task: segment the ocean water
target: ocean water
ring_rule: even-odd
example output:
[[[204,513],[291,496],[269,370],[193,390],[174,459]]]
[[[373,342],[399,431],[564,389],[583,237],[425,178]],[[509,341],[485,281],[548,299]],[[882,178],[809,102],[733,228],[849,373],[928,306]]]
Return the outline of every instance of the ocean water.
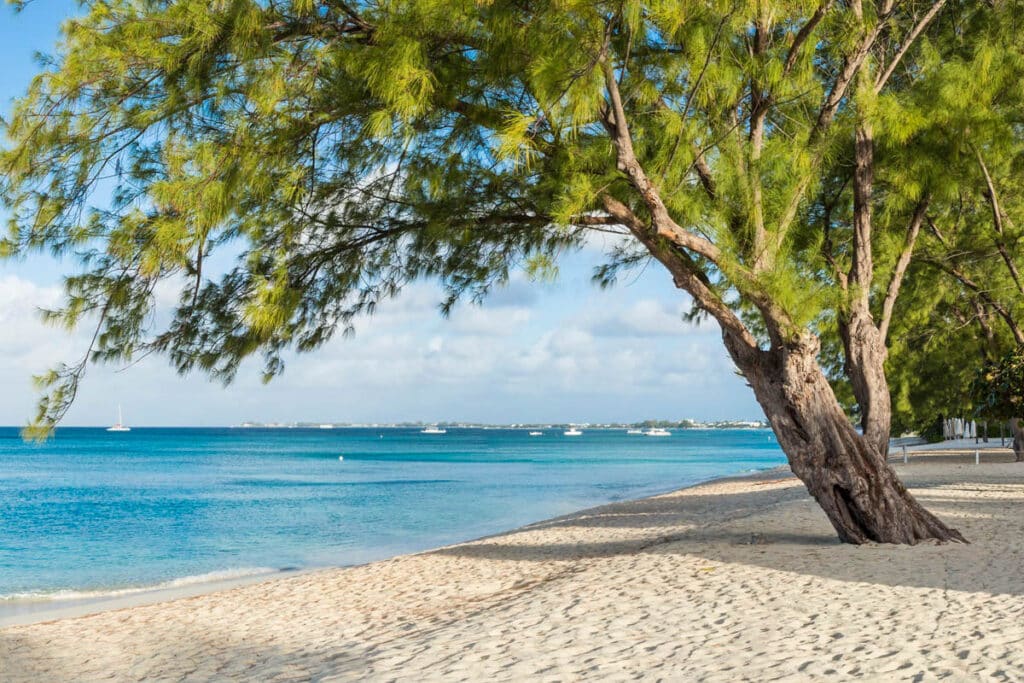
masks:
[[[669,439],[629,435],[622,430],[585,430],[581,437],[564,437],[561,429],[547,429],[542,437],[530,437],[525,430],[449,429],[445,435],[425,435],[414,429],[263,429],[137,428],[121,434],[86,428],[60,428],[53,440],[41,445],[23,443],[16,428],[0,428],[0,603],[78,599],[278,570],[355,564],[475,538],[594,505],[668,491],[711,478],[777,466],[786,462],[770,430],[677,430]]]

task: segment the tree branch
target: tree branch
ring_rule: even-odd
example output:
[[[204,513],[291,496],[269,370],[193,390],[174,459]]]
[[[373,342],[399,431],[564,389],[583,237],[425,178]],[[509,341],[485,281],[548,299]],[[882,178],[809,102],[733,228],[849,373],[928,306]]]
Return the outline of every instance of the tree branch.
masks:
[[[996,343],[995,334],[988,319],[989,315],[977,297],[973,297],[970,301],[975,312],[975,318],[985,337],[987,344],[982,351],[982,358],[986,361],[994,359],[995,355]]]
[[[789,51],[784,65],[783,74],[788,75],[796,63],[800,50],[824,16],[832,6],[835,0],[824,0],[814,13],[797,33],[794,38]]]
[[[925,261],[952,276],[966,287],[977,294],[984,304],[993,310],[1003,319],[1018,345],[1024,345],[1024,334],[1009,310],[990,295],[988,291],[984,289],[974,281],[963,271],[954,264],[933,258],[929,258]],[[925,217],[929,228],[941,243],[948,248],[948,242],[930,217]]]
[[[719,247],[709,240],[686,231],[672,219],[657,190],[646,174],[635,154],[620,91],[612,67],[607,61],[602,61],[610,105],[602,107],[602,119],[616,149],[617,166],[628,178],[643,200],[652,217],[652,222],[657,234],[680,246],[704,257],[718,265],[722,257]]]
[[[914,27],[904,40],[899,49],[885,70],[877,77],[874,87],[874,91],[876,94],[880,92],[906,53],[916,40],[921,33],[941,10],[947,0],[937,0],[931,8]]]
[[[894,0],[885,0],[876,24],[867,32],[855,51],[844,60],[844,66],[820,109],[816,122],[812,128],[809,138],[812,142],[820,138],[829,127],[851,83],[874,45],[884,26],[885,22],[892,10]]]
[[[765,258],[766,236],[763,195],[760,163],[764,140],[764,130],[766,117],[772,103],[772,94],[764,90],[756,78],[752,78],[750,85],[750,115],[748,139],[750,147],[750,162],[747,166],[749,176],[751,201],[751,218],[754,230],[752,256],[752,268],[755,273],[760,272],[766,268],[770,260]],[[758,16],[755,27],[752,55],[755,59],[762,55],[767,48],[767,23],[763,16],[763,5],[759,5]]]
[[[830,126],[838,109],[842,102],[850,85],[875,43],[893,6],[894,0],[885,0],[876,24],[864,37],[852,54],[846,57],[843,68],[834,83],[820,109],[817,118],[808,135],[808,141],[812,147],[823,136]],[[811,173],[807,172],[797,183],[787,205],[780,218],[771,248],[774,251],[780,248],[788,228],[796,217],[804,192],[811,183]],[[820,162],[825,150],[820,148],[816,151],[812,168],[816,168]],[[855,6],[859,9],[861,3],[857,2]]]
[[[996,245],[1019,292],[1024,296],[1024,289],[1019,272],[1011,255],[1007,250],[1005,244],[1004,217],[1000,206],[996,189],[988,168],[979,149],[972,144],[968,143],[974,151],[980,167],[983,173],[987,187],[987,193],[993,216],[993,221],[997,234]]]
[[[729,331],[735,339],[740,340],[750,353],[759,351],[756,340],[744,324],[709,286],[706,277],[698,266],[683,252],[670,249],[657,232],[643,223],[625,204],[608,195],[602,195],[602,201],[605,209],[612,218],[626,227],[645,247],[656,259],[664,265],[672,276],[676,286],[690,294],[699,306],[715,318],[724,329]]]
[[[911,260],[917,237],[923,222],[930,199],[926,194],[918,203],[908,228],[903,247],[892,273],[883,304],[881,318],[879,324],[879,332],[883,343],[885,343],[890,325],[895,304],[898,297],[905,274]]]
[[[652,227],[657,237],[663,238],[676,247],[688,250],[709,260],[729,276],[738,290],[758,308],[764,320],[773,344],[783,344],[784,338],[797,330],[789,315],[759,289],[750,270],[737,263],[724,263],[719,247],[708,240],[686,231],[672,219],[656,188],[646,175],[635,154],[618,83],[611,65],[602,60],[609,103],[601,109],[602,121],[615,146],[617,158],[617,168],[625,174],[640,195],[652,217]],[[651,249],[652,235],[646,235],[640,240]],[[701,271],[697,264],[692,264],[694,271]],[[688,261],[690,256],[682,254]]]

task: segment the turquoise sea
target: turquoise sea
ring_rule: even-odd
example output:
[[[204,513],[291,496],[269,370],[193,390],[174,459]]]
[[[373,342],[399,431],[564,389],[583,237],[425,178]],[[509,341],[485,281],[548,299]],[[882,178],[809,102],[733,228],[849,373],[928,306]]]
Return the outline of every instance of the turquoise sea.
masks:
[[[564,437],[561,429],[546,429],[543,436],[531,437],[525,429],[448,429],[447,435],[422,435],[418,429],[376,428],[299,429],[137,428],[125,434],[90,428],[60,428],[53,440],[41,445],[25,444],[15,428],[0,428],[0,606],[23,601],[59,601],[280,570],[354,564],[483,536],[594,505],[663,492],[716,477],[772,467],[786,462],[769,430],[684,430],[662,439],[626,434],[624,430],[587,430],[579,437]]]

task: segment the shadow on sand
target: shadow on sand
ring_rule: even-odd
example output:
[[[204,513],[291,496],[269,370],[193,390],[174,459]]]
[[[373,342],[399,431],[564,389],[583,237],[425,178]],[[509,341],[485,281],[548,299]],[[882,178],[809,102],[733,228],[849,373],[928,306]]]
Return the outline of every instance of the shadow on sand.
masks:
[[[738,493],[672,495],[608,505],[536,524],[513,533],[432,552],[458,557],[533,562],[619,557],[635,553],[667,553],[701,558],[708,561],[743,564],[843,581],[1012,595],[1024,595],[1024,573],[999,574],[991,567],[1004,566],[1006,553],[1020,555],[1020,566],[1024,566],[1024,465],[1012,463],[1012,456],[988,454],[983,463],[1000,467],[1000,473],[973,464],[973,453],[924,457],[902,470],[906,482],[923,505],[965,534],[970,545],[922,543],[914,547],[872,544],[858,547],[840,544],[824,515],[797,480],[788,477],[788,485]],[[581,543],[564,542],[585,529],[602,529],[604,538],[594,543],[592,534],[579,533]],[[547,535],[560,537],[556,543],[532,542]],[[765,484],[787,477],[773,473]],[[1021,469],[1008,478],[1005,467]],[[964,465],[950,472],[949,465]],[[928,466],[943,464],[943,470]]]

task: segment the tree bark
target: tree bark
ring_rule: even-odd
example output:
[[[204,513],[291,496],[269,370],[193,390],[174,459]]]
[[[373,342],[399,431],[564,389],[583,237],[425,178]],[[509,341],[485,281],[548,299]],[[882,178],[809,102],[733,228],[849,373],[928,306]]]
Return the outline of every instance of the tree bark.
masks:
[[[1013,434],[1013,439],[1012,446],[1015,456],[1015,462],[1024,462],[1024,425],[1022,425],[1022,420],[1018,418],[1014,418],[1009,421],[1010,427]]]
[[[887,451],[879,451],[875,440],[858,434],[845,415],[817,361],[819,341],[808,332],[799,341],[766,351],[752,351],[724,332],[725,344],[733,358],[750,383],[794,472],[822,508],[843,542],[858,544],[869,542],[912,544],[928,539],[967,542],[958,531],[949,527],[921,506],[906,489],[886,461]]]
[[[849,318],[840,322],[840,331],[844,349],[846,373],[850,380],[856,401],[861,411],[861,423],[863,435],[879,452],[887,453],[891,426],[891,399],[884,369],[884,365],[888,352],[881,335],[864,303],[855,302]]]
[[[873,133],[870,122],[860,116],[855,129],[853,190],[854,200],[854,222],[853,249],[848,277],[850,299],[848,310],[840,313],[839,326],[844,348],[845,368],[861,413],[861,424],[864,437],[881,453],[887,453],[891,426],[891,401],[884,369],[887,352],[883,334],[875,323],[870,308],[870,292],[874,276],[872,207],[873,167]],[[860,72],[860,79],[869,80],[868,72]],[[860,15],[860,8],[858,4],[854,9]]]

